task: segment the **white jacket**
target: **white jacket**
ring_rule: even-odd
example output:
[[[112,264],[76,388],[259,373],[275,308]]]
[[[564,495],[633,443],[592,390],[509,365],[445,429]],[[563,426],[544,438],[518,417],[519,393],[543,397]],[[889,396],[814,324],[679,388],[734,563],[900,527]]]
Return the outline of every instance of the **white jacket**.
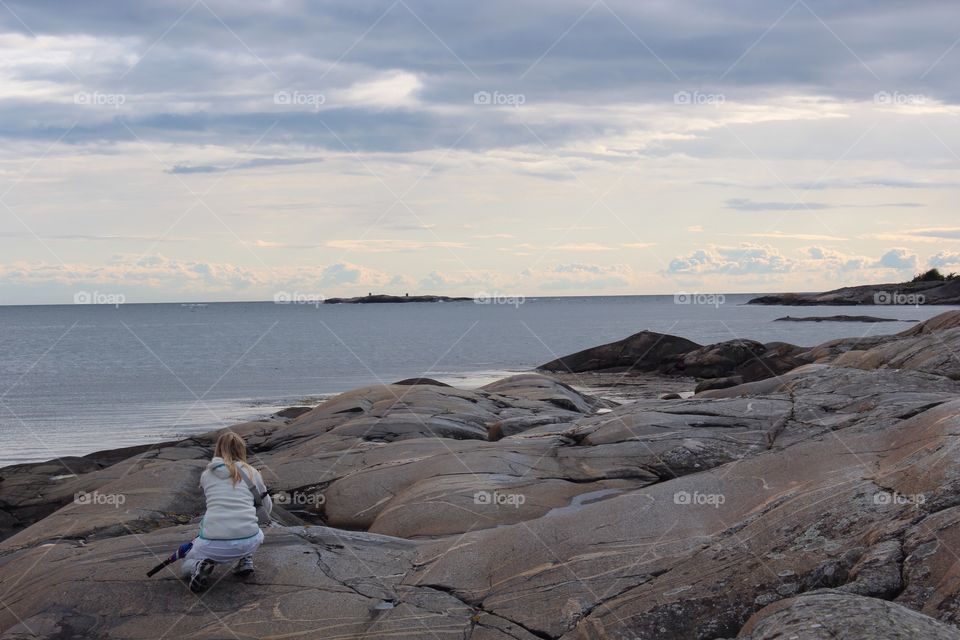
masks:
[[[201,475],[200,485],[204,492],[206,501],[206,511],[200,525],[199,538],[211,540],[235,540],[256,536],[260,530],[252,493],[243,479],[234,484],[229,472],[222,458],[214,457]],[[254,483],[261,494],[267,490],[260,473],[248,464],[238,462],[237,464]],[[269,513],[272,509],[272,500],[268,495],[263,498],[263,504]]]

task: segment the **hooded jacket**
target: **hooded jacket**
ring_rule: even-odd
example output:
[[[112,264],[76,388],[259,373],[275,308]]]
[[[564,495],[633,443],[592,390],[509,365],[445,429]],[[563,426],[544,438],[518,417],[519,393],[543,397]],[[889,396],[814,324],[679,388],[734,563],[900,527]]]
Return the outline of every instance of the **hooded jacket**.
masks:
[[[200,525],[199,538],[211,540],[235,540],[256,536],[260,530],[252,493],[243,479],[234,484],[224,460],[220,457],[214,457],[201,475],[200,485],[204,492],[206,501],[206,511]],[[236,463],[253,482],[261,494],[266,492],[266,487],[260,473],[247,463]],[[272,500],[268,495],[263,498],[263,504],[269,513],[272,509]]]

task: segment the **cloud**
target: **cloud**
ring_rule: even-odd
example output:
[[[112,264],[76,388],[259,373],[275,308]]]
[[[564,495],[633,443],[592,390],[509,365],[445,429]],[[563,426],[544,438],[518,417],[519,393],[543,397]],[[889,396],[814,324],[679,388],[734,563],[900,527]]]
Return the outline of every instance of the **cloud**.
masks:
[[[548,291],[582,291],[612,289],[621,289],[636,285],[637,277],[631,266],[620,264],[606,265],[578,262],[562,263],[538,269],[526,269],[521,274],[521,284],[527,290],[536,288]]]
[[[960,239],[960,228],[928,228],[924,229],[915,229],[905,233],[908,235],[920,238],[949,239],[954,240]]]
[[[918,263],[918,259],[917,255],[910,252],[906,249],[900,248],[896,248],[888,251],[878,261],[879,266],[885,267],[898,270],[916,270]]]
[[[819,210],[832,208],[832,206],[824,203],[795,201],[796,202],[756,202],[746,198],[726,199],[725,208],[743,211],[781,211],[804,210]]]
[[[166,173],[182,175],[226,172],[269,167],[311,164],[322,162],[323,158],[255,158],[248,160],[231,164],[214,165],[210,164],[196,165],[176,164],[173,168],[165,170]]]
[[[697,276],[720,275],[732,277],[780,275],[810,273],[835,276],[860,272],[865,277],[887,275],[916,269],[920,258],[903,248],[889,249],[878,258],[848,254],[820,246],[812,246],[794,255],[787,255],[772,246],[744,243],[735,247],[713,245],[673,259],[665,271],[670,276]]]
[[[325,246],[352,252],[367,253],[407,252],[432,248],[459,249],[467,248],[466,244],[461,242],[439,241],[422,242],[390,239],[359,239],[357,240],[333,240],[326,242]]]
[[[754,238],[787,239],[788,240],[825,241],[843,241],[846,239],[836,236],[824,235],[820,234],[800,233],[790,233],[774,231],[768,232],[755,232],[743,234],[729,234],[731,235],[744,236]]]
[[[318,282],[323,287],[339,288],[346,285],[381,286],[406,282],[403,278],[374,269],[346,262],[337,262],[322,269]]]
[[[66,293],[99,288],[103,292],[129,292],[128,301],[135,302],[154,299],[158,295],[181,300],[184,296],[212,299],[223,293],[229,300],[241,295],[245,299],[270,300],[277,291],[317,292],[326,295],[339,292],[359,292],[368,287],[407,287],[414,282],[411,277],[343,261],[320,267],[286,267],[251,269],[232,264],[203,261],[180,260],[160,255],[143,257],[131,255],[116,255],[105,265],[74,263],[65,265],[36,262],[19,262],[0,264],[0,286],[35,287],[56,286],[64,297]],[[70,302],[65,297],[55,301]]]
[[[928,263],[931,268],[960,268],[960,253],[957,252],[941,251],[930,257]]]
[[[348,104],[381,108],[416,107],[419,103],[415,95],[423,88],[424,84],[416,74],[401,70],[395,70],[383,74],[377,77],[355,83],[338,93],[334,99]]]
[[[909,202],[901,202],[866,204],[833,204],[818,202],[806,202],[799,200],[792,203],[788,202],[755,202],[749,199],[739,198],[735,199],[728,199],[725,204],[726,208],[744,211],[781,211],[804,210],[820,210],[842,208],[866,208],[870,209],[885,208],[917,208],[924,207],[923,203]]]
[[[745,243],[735,247],[713,246],[709,248],[696,250],[685,256],[673,258],[665,271],[671,275],[696,275],[717,274],[734,275],[786,273],[795,268],[796,262],[786,257],[773,247]]]

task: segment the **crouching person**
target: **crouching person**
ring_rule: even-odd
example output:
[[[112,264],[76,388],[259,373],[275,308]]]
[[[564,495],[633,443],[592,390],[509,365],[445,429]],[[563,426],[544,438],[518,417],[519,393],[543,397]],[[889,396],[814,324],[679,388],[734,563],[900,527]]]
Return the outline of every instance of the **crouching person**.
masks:
[[[211,574],[216,564],[236,562],[233,572],[239,576],[248,576],[253,573],[253,555],[264,539],[259,524],[269,520],[272,503],[260,473],[246,462],[246,447],[242,438],[231,432],[226,432],[218,438],[211,461],[201,476],[200,485],[205,494],[206,510],[200,524],[199,534],[190,550],[183,559],[181,567],[182,575],[189,580],[190,589],[195,592],[203,591],[208,585]]]

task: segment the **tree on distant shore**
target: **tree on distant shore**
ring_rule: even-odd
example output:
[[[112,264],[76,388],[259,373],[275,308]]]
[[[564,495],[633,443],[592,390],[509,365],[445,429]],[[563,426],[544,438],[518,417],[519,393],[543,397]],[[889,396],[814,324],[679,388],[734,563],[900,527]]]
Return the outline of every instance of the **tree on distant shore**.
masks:
[[[940,282],[960,279],[960,274],[954,273],[948,275],[941,273],[938,268],[933,268],[917,275],[910,281],[911,283],[926,282]]]

